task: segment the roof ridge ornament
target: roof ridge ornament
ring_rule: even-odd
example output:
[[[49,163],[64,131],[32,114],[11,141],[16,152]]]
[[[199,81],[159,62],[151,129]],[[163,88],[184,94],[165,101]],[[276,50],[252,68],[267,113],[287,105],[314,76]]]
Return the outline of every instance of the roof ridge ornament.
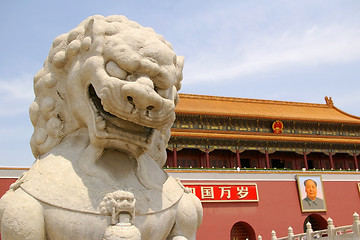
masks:
[[[331,97],[329,97],[325,96],[326,105],[329,107],[333,107],[334,105],[334,104]]]

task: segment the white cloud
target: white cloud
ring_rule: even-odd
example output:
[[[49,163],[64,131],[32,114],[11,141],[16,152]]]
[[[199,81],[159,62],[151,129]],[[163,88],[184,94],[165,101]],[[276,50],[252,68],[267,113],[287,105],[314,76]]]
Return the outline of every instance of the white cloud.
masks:
[[[2,103],[0,110],[0,116],[12,116],[20,114],[28,114],[28,108],[34,98],[33,88],[32,86],[33,82],[32,79],[33,77],[29,74],[25,74],[20,77],[8,80],[0,79],[0,100]]]
[[[360,26],[343,26],[339,25],[325,26],[320,26],[314,25],[309,28],[304,30],[300,33],[289,31],[268,36],[261,34],[253,37],[253,42],[239,42],[233,49],[229,48],[223,55],[212,56],[213,52],[209,52],[195,59],[188,60],[185,70],[186,77],[185,80],[189,82],[196,82],[216,80],[221,79],[222,81],[236,78],[240,80],[244,76],[285,69],[291,67],[317,66],[329,63],[336,63],[347,62],[360,59]]]

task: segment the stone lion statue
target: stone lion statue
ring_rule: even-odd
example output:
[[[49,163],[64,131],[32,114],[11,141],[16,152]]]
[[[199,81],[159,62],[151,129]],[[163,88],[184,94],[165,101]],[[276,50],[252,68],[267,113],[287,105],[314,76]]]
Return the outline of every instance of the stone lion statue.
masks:
[[[170,44],[152,30],[144,27],[122,16],[92,16],[83,21],[79,26],[55,39],[42,69],[35,75],[34,82],[35,99],[30,108],[30,116],[34,129],[30,144],[36,160],[31,169],[14,183],[0,201],[1,236],[3,240],[26,239],[36,240],[49,239],[55,240],[59,239],[114,240],[118,239],[175,240],[196,239],[196,231],[202,220],[202,209],[200,201],[177,180],[169,176],[162,168],[166,160],[166,146],[170,136],[170,129],[175,118],[174,108],[178,101],[178,92],[182,78],[183,58],[176,56]]]

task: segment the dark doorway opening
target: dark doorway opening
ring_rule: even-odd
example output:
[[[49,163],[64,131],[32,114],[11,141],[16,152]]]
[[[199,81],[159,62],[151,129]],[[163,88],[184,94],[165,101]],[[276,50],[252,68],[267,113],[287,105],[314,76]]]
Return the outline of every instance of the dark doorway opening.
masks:
[[[242,168],[250,168],[250,159],[240,159],[241,167]]]
[[[248,223],[244,222],[238,222],[234,224],[231,230],[230,236],[230,240],[247,240],[245,239],[252,240],[256,240],[254,229]]]
[[[278,169],[282,168],[285,168],[285,162],[284,160],[276,159],[271,159],[271,162],[272,168],[280,168]]]
[[[306,225],[309,221],[310,222],[312,230],[315,231],[326,229],[327,229],[327,221],[321,216],[317,214],[311,214],[305,219],[303,227],[305,233],[307,228]]]
[[[308,168],[309,169],[313,169],[314,167],[314,165],[313,160],[307,160]]]

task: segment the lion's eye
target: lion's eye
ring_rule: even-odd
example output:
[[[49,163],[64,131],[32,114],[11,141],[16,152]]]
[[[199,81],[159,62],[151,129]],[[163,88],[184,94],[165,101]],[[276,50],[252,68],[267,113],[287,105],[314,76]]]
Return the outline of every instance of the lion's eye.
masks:
[[[110,76],[115,77],[120,79],[125,80],[128,75],[128,73],[124,70],[119,67],[114,61],[109,61],[108,63],[107,61],[105,68],[107,72]]]

